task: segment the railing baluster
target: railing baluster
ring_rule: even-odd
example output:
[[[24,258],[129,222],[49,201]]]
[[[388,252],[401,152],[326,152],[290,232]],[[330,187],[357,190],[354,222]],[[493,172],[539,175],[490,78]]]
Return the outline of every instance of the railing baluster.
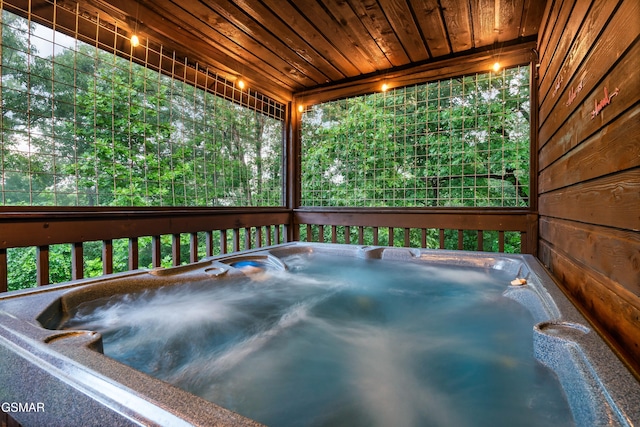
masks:
[[[427,246],[427,230],[424,228],[422,228],[421,231],[421,248],[426,248]]]
[[[255,245],[258,249],[259,248],[263,246],[262,241],[262,237],[263,233],[262,230],[262,226],[256,226],[255,229]]]
[[[378,245],[379,243],[379,232],[378,227],[373,226],[373,245]]]
[[[351,243],[350,238],[350,226],[345,226],[344,229],[344,238],[345,244],[349,244]]]
[[[128,263],[128,268],[131,272],[131,270],[137,270],[139,267],[139,242],[137,237],[132,237],[134,238],[129,238]]]
[[[193,232],[191,233],[190,234],[190,262],[192,263],[197,262],[199,258],[198,251],[198,239],[197,232]]]
[[[441,249],[445,249],[445,230],[441,228],[439,230],[439,248]]]
[[[233,234],[232,239],[233,239],[232,252],[236,252],[240,250],[240,232],[238,228],[234,228],[233,230]]]
[[[266,234],[265,238],[266,238],[265,246],[271,246],[272,244],[272,227],[271,225],[267,225],[266,227],[265,225],[265,230]]]
[[[404,228],[404,246],[406,247],[410,247],[410,229],[408,228]]]
[[[214,252],[213,236],[213,232],[212,230],[209,230],[205,231],[205,246],[206,256],[209,257],[213,256]]]
[[[337,226],[335,225],[331,225],[331,242],[333,243],[337,243]]]
[[[244,249],[247,250],[251,249],[252,245],[251,244],[251,228],[247,227],[245,227],[244,230]]]
[[[307,224],[306,227],[306,241],[308,242],[312,242],[312,226],[311,224]]]
[[[113,239],[107,239],[103,240],[102,251],[103,270],[103,274],[109,274],[113,273]]]
[[[499,252],[503,253],[504,251],[504,242],[505,244],[504,237],[504,231],[500,231],[499,230],[498,235]]]
[[[41,246],[36,246],[36,253],[37,273],[36,282],[37,286],[49,284],[49,245],[45,245]]]
[[[392,227],[388,227],[388,246],[394,246],[394,228]]]
[[[157,268],[161,266],[162,260],[161,240],[161,236],[157,235],[152,236],[152,267]]]
[[[358,229],[358,243],[359,245],[363,245],[364,243],[364,228],[363,226],[359,226]]]
[[[71,245],[71,276],[72,280],[82,279],[84,277],[83,272],[83,242],[77,242],[72,244]]]
[[[458,230],[458,250],[463,250],[464,246],[463,234],[463,230],[459,229]]]
[[[220,254],[227,254],[228,252],[227,229],[224,230],[220,230]]]
[[[171,252],[172,256],[172,264],[173,266],[177,266],[181,264],[181,254],[180,235],[179,233],[175,234],[175,232],[172,236]]]
[[[318,227],[318,242],[323,243],[324,241],[324,225],[320,224]]]
[[[477,250],[479,251],[483,251],[484,249],[484,243],[483,238],[484,240],[483,231],[484,230],[478,230],[477,233]]]
[[[281,226],[277,224],[273,227],[275,227],[274,243],[277,244],[281,243],[281,237],[280,230]]]
[[[8,272],[7,253],[7,249],[3,248],[0,248],[0,292],[6,292],[8,289]]]

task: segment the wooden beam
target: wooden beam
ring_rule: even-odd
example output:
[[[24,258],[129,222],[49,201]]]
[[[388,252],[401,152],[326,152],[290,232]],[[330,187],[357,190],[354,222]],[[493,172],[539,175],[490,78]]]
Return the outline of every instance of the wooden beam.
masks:
[[[480,72],[490,72],[498,52],[490,49],[478,53],[466,55],[462,57],[452,57],[445,59],[412,66],[411,68],[392,70],[388,71],[383,74],[374,74],[355,79],[350,79],[333,84],[295,93],[294,98],[297,102],[308,106],[337,99],[370,93],[379,92],[383,80],[390,89],[400,87]],[[531,63],[533,54],[532,50],[536,47],[535,42],[527,42],[517,45],[504,47],[499,51],[501,65],[506,68]]]
[[[248,208],[244,209],[188,208],[117,208],[12,207],[0,206],[0,224],[3,228],[3,234],[0,240],[0,248],[24,247],[42,245],[65,244],[73,242],[152,236],[160,234],[188,233],[209,230],[214,223],[217,229],[229,229],[248,226],[261,226],[288,223],[291,215],[286,208]]]
[[[294,210],[294,224],[303,224],[365,226],[411,228],[435,228],[469,230],[483,230],[528,231],[528,222],[535,221],[535,215],[528,219],[530,211],[518,209],[510,210],[494,209],[441,209],[437,208],[423,209],[372,209],[366,208],[358,209],[303,208]]]

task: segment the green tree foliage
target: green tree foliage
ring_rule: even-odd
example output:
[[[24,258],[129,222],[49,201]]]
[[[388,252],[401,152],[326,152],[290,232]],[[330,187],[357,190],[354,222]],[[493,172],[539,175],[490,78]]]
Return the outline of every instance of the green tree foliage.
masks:
[[[520,207],[528,205],[529,179],[529,76],[527,67],[517,67],[498,74],[482,74],[417,85],[386,92],[345,99],[314,106],[304,114],[302,130],[302,204],[308,206],[421,207]],[[404,230],[394,230],[393,237],[385,227],[378,230],[378,243],[404,245]],[[519,252],[520,238],[519,233],[505,233],[505,252]],[[478,237],[475,232],[463,232],[463,249],[476,250]],[[427,230],[425,238],[427,247],[436,248],[440,246],[439,230]],[[445,248],[458,248],[458,230],[446,230]],[[484,250],[497,251],[497,235],[485,232]],[[422,236],[412,231],[410,238],[412,246],[422,246]],[[374,244],[373,230],[365,230],[365,244]],[[350,229],[350,241],[357,241],[357,230]],[[319,228],[312,227],[313,240],[319,238]],[[330,239],[329,230],[325,227],[325,240]]]
[[[202,89],[56,33],[56,44],[46,43],[41,37],[42,27],[3,10],[0,29],[2,68],[0,85],[2,106],[2,136],[0,148],[0,205],[101,206],[279,206],[282,202],[282,122],[209,93]],[[33,286],[36,275],[34,248],[16,248],[9,251],[9,281],[12,287]],[[70,249],[68,245],[50,247],[50,281],[57,282],[70,279]],[[84,244],[85,276],[102,274],[101,242],[89,242]],[[127,269],[127,242],[114,241],[114,271]],[[151,267],[150,239],[140,239],[140,266]],[[170,238],[163,235],[162,246],[164,254],[170,254]],[[162,265],[171,265],[172,259],[167,255]]]
[[[317,105],[310,109],[303,118],[302,201],[306,206],[374,206],[397,207],[432,206],[462,207],[475,206],[528,206],[529,157],[528,68],[518,67],[501,73],[470,76],[420,85]]]
[[[42,27],[2,10],[2,141],[0,163],[3,174],[0,203],[7,205],[104,206],[236,206],[281,205],[282,172],[282,122],[207,92],[202,88],[159,73],[152,69],[56,33],[56,43],[48,43],[35,35]],[[39,39],[38,46],[28,43]]]

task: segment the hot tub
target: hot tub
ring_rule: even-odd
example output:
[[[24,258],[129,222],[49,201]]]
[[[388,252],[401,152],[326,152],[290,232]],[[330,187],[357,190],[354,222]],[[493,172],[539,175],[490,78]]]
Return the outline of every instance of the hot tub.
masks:
[[[290,243],[208,259],[191,265],[118,274],[7,294],[0,298],[0,397],[2,409],[24,425],[164,425],[260,425],[254,418],[270,425],[508,425],[514,421],[509,411],[524,412],[528,425],[632,425],[640,423],[640,384],[572,306],[533,256],[325,244]],[[185,300],[184,288],[207,292]],[[393,273],[384,286],[379,284],[386,269]],[[493,318],[493,312],[506,312],[512,318]],[[184,347],[195,364],[184,363]],[[207,324],[179,326],[194,319]],[[523,339],[525,344],[512,347],[514,341]],[[451,347],[453,341],[462,341],[462,347]],[[131,333],[143,324],[142,334]],[[454,287],[446,280],[456,275]],[[478,395],[490,398],[478,404]],[[459,415],[471,411],[472,419]],[[173,330],[168,339],[161,333]],[[354,262],[360,270],[349,270]]]

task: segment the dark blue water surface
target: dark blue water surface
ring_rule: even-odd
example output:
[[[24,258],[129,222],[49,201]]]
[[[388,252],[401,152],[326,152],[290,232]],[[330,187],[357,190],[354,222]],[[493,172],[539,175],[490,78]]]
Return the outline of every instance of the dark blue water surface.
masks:
[[[501,294],[513,278],[503,271],[468,268],[437,267],[417,262],[392,262],[302,254],[284,259],[290,270],[285,272],[260,272],[243,278],[174,286],[85,305],[65,327],[95,330],[103,334],[105,354],[137,369],[270,426],[549,426],[572,425],[570,410],[554,374],[533,359],[532,340],[533,319],[526,309]]]

